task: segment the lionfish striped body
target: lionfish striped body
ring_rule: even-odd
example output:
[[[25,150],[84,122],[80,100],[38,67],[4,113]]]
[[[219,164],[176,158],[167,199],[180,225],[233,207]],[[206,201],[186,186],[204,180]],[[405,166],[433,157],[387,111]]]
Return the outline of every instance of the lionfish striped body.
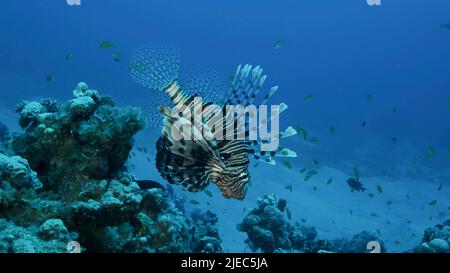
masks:
[[[162,135],[157,142],[156,167],[163,178],[172,184],[178,184],[188,191],[194,192],[203,191],[212,181],[221,191],[223,196],[227,198],[243,199],[245,197],[250,176],[248,169],[250,161],[250,155],[269,163],[274,164],[273,156],[297,156],[294,152],[285,149],[280,153],[273,152],[268,155],[259,152],[254,147],[256,143],[251,141],[226,138],[222,140],[209,140],[203,137],[174,138],[172,130],[177,130],[175,124],[190,124],[192,136],[204,134],[204,132],[211,133],[211,128],[206,125],[209,118],[209,113],[205,111],[200,122],[192,121],[182,116],[173,116],[169,107],[160,104],[159,111],[164,115]],[[195,100],[196,94],[186,94],[182,89],[177,79],[178,75],[178,52],[170,49],[157,50],[146,48],[142,51],[137,53],[133,66],[139,68],[131,74],[136,81],[152,89],[162,90],[170,99],[174,106],[180,109],[188,109],[194,113],[203,111],[214,102],[199,102]],[[262,75],[262,70],[258,66],[252,70],[251,66],[238,67],[225,104],[239,104],[245,106],[249,105],[257,95],[266,77]],[[278,87],[274,87],[264,99],[264,103],[274,94]],[[223,122],[227,118],[224,104],[220,106],[225,116]],[[231,134],[237,134],[238,128],[233,127]],[[180,130],[176,132],[182,135],[188,133]],[[289,135],[293,135],[292,128]]]
[[[161,111],[164,115],[163,135],[158,140],[157,145],[156,166],[161,175],[170,183],[179,184],[189,191],[196,192],[204,189],[213,181],[222,192],[224,197],[240,199],[244,199],[249,179],[248,169],[249,161],[249,154],[254,151],[250,148],[251,142],[243,140],[239,140],[229,141],[225,140],[219,141],[209,141],[202,137],[197,140],[192,140],[188,138],[184,138],[180,140],[173,138],[171,129],[175,129],[174,123],[185,118],[171,116],[170,108],[162,106]],[[181,89],[177,81],[174,81],[163,90],[171,99],[175,107],[189,109],[193,111],[198,111],[204,109],[210,102],[199,105],[195,105],[194,101],[195,95],[190,96],[185,94]],[[192,124],[193,134],[201,134],[206,128],[204,123],[200,124]],[[189,120],[185,119],[180,122],[192,122]]]

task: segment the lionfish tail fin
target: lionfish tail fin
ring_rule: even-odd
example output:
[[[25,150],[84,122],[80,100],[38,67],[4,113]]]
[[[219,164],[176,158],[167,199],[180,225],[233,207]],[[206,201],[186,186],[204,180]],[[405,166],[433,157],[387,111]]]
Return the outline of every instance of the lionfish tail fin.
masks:
[[[160,90],[164,90],[167,86],[178,78],[180,63],[180,53],[178,49],[167,45],[162,45],[160,46],[148,46],[137,49],[134,53],[128,66],[128,71],[135,82],[150,90],[149,99],[148,97],[143,107],[143,115],[146,120],[147,127],[154,128],[161,127],[163,124],[159,110],[159,104],[170,105],[170,99]]]
[[[180,63],[180,54],[179,50],[170,46],[165,45],[161,46],[148,46],[136,50],[128,67],[129,70],[132,77],[136,82],[149,89],[158,90],[162,90],[173,81],[178,78]]]

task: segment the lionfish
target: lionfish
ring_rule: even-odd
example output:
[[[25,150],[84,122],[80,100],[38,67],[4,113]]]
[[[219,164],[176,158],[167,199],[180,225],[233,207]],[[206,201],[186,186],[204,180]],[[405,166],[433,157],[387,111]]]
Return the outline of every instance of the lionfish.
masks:
[[[250,157],[275,165],[274,157],[297,157],[296,153],[286,148],[269,153],[261,151],[257,148],[259,142],[245,139],[224,140],[208,140],[204,138],[175,140],[171,133],[172,125],[184,117],[171,116],[171,110],[167,105],[161,104],[165,99],[162,95],[169,99],[174,106],[197,111],[199,106],[194,103],[194,98],[200,96],[207,100],[200,105],[200,109],[212,104],[221,105],[225,114],[225,105],[239,105],[246,106],[251,105],[260,91],[267,76],[262,74],[263,70],[259,66],[239,65],[234,76],[230,81],[231,85],[228,92],[216,88],[221,88],[222,84],[209,84],[207,78],[191,79],[184,84],[179,82],[180,54],[177,49],[170,47],[146,47],[136,51],[129,68],[132,78],[138,83],[150,89],[154,90],[150,105],[147,109],[151,122],[158,122],[153,113],[158,110],[163,115],[162,124],[162,134],[157,141],[156,166],[161,176],[170,183],[180,185],[186,190],[192,192],[203,191],[212,181],[219,188],[225,198],[233,198],[241,200],[245,197],[250,178],[249,169]],[[208,117],[203,116],[201,124],[196,124],[186,119],[182,122],[191,122],[194,133],[198,133],[205,129]],[[265,104],[279,88],[274,85],[265,96],[261,104]],[[292,136],[297,133],[292,127],[288,127],[285,131],[280,133],[281,138]],[[279,113],[287,109],[287,105],[283,103],[280,107]],[[236,127],[232,133],[237,134]],[[245,135],[248,136],[248,128]]]

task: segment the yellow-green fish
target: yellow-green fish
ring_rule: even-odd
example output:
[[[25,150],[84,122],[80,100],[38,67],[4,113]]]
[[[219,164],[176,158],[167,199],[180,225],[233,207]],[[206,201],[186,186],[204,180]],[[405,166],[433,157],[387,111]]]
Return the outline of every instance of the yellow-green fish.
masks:
[[[47,75],[46,77],[46,81],[49,82],[55,81],[54,80],[54,76],[50,75]]]
[[[291,192],[293,191],[293,186],[291,185],[289,185],[284,188],[288,190]]]
[[[313,99],[314,98],[314,94],[309,94],[304,97],[304,101],[309,101]]]
[[[441,24],[440,27],[444,29],[450,29],[450,23],[446,23],[448,24]]]
[[[190,203],[194,205],[196,205],[201,204],[196,200],[190,200]]]
[[[382,187],[379,185],[376,186],[378,193],[382,194],[380,193],[383,193]]]
[[[104,41],[100,43],[99,47],[103,49],[107,49],[115,47],[115,44],[113,42],[109,41]]]
[[[117,62],[119,62],[121,57],[121,53],[117,51],[115,52],[113,52],[112,55],[113,59]]]
[[[282,164],[289,169],[292,169],[293,168],[291,163],[285,160],[284,161],[283,159]]]
[[[374,194],[372,193],[368,193],[369,198],[370,197],[374,197]]]
[[[311,137],[310,136],[309,141],[313,143],[317,143],[318,141],[319,140],[315,137]]]
[[[336,132],[336,129],[332,124],[329,128],[329,132],[333,134]]]
[[[73,56],[72,52],[68,52],[65,56],[65,60],[67,60],[67,61],[71,60]]]
[[[425,155],[421,156],[423,159],[427,159],[433,156],[434,154],[435,156],[435,151],[433,147],[432,146],[428,146],[426,150]]]
[[[368,102],[372,102],[373,100],[373,96],[370,94],[366,92],[364,96],[365,96],[365,97]]]
[[[317,159],[313,159],[313,163],[316,165],[319,165],[320,163]]]
[[[205,190],[204,192],[208,197],[212,198],[213,197],[212,193],[208,190]]]
[[[333,179],[331,178],[329,178],[327,182],[327,185],[331,184]]]
[[[306,170],[306,168],[302,168],[300,171],[300,173],[304,173]]]
[[[429,205],[432,206],[436,205],[438,201],[436,200],[434,200],[430,202]]]
[[[306,129],[302,128],[300,128],[296,131],[298,131],[298,135],[304,140],[307,141],[307,133]]]
[[[283,47],[284,46],[284,42],[283,40],[279,40],[275,42],[273,46],[274,49],[277,50]]]

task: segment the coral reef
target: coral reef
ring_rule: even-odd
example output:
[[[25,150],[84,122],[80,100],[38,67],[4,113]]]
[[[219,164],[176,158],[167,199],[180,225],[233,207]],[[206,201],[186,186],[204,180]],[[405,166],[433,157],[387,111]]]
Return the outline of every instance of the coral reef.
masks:
[[[182,205],[173,192],[161,189],[140,189],[132,174],[128,173],[125,164],[133,144],[133,137],[143,126],[143,121],[137,111],[131,108],[116,108],[111,98],[100,96],[96,90],[92,90],[84,83],[80,83],[74,91],[72,100],[64,103],[49,99],[20,103],[17,107],[19,122],[24,131],[7,140],[7,148],[0,156],[0,252],[66,252],[67,243],[76,239],[85,252],[221,252],[220,238],[214,226],[218,219],[211,213],[202,212],[197,219],[186,217],[181,209]]]
[[[257,199],[257,207],[251,210],[245,217],[242,223],[238,224],[238,230],[247,233],[248,237],[246,241],[250,248],[254,251],[260,251],[268,253],[276,252],[281,253],[287,252],[314,253],[327,253],[331,252],[354,253],[359,253],[368,252],[367,243],[371,241],[376,241],[380,243],[381,253],[386,251],[384,244],[377,236],[368,232],[364,231],[356,235],[350,240],[343,239],[327,240],[317,239],[317,232],[315,228],[298,223],[299,222],[292,223],[284,216],[284,212],[287,208],[287,202],[283,199],[279,199],[274,195],[267,195]]]
[[[218,221],[217,215],[209,211],[196,210],[192,212],[191,217],[193,229],[191,230],[192,234],[194,249],[193,247],[193,251],[199,253],[218,253],[222,252],[221,241],[218,229],[216,228],[216,224]]]
[[[413,250],[414,252],[425,253],[450,253],[450,218],[442,224],[437,225],[433,227],[426,229],[423,236],[422,243]]]
[[[380,243],[380,252],[386,252],[386,248],[384,243],[378,236],[373,233],[365,231],[363,231],[353,236],[351,239],[338,239],[332,241],[334,252],[345,253],[363,253],[372,251],[368,247],[368,243],[372,241]]]
[[[102,232],[99,240],[96,245],[103,245],[102,251],[111,252],[145,252],[149,253],[160,252],[222,252],[220,245],[221,241],[217,230],[214,226],[217,221],[217,217],[210,212],[201,212],[199,220],[192,220],[187,218],[176,208],[174,203],[162,189],[151,189],[143,193],[143,199],[141,205],[141,209],[132,220],[119,226],[111,227],[106,227]]]
[[[0,219],[0,253],[33,253],[42,252],[46,253],[55,252],[66,252],[68,242],[75,240],[79,236],[75,233],[69,233],[64,223],[59,219],[49,219],[40,226],[31,226],[26,228],[18,226],[4,219]]]
[[[314,227],[310,227],[296,223],[293,224],[285,218],[284,213],[287,204],[284,199],[277,200],[276,195],[267,195],[257,199],[257,207],[253,209],[247,214],[242,223],[238,225],[238,230],[247,233],[248,238],[246,242],[253,251],[261,250],[263,252],[317,252],[320,250],[330,250],[329,242],[325,240],[316,240],[317,232]]]
[[[12,149],[19,155],[27,159],[32,167],[38,174],[45,187],[53,189],[68,199],[76,199],[78,194],[72,195],[79,192],[85,181],[91,179],[97,180],[108,179],[123,168],[133,144],[132,137],[145,125],[136,110],[129,108],[122,109],[114,107],[114,103],[110,97],[100,97],[97,91],[89,89],[85,83],[80,83],[73,92],[74,98],[66,104],[47,99],[40,102],[24,102],[18,105],[19,122],[25,132],[13,138],[11,142]]]

